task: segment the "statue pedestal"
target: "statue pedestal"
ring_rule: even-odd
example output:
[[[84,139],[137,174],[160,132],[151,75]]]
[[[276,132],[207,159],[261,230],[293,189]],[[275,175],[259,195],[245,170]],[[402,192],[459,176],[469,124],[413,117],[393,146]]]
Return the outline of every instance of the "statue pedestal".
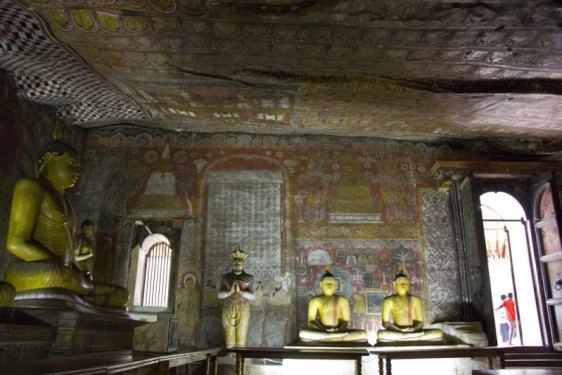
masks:
[[[147,323],[135,329],[134,342],[134,350],[137,352],[159,352],[161,353],[177,351],[178,347],[178,319],[170,318],[165,320],[155,322]]]
[[[432,324],[430,328],[437,328],[442,330],[451,339],[448,341],[455,341],[459,344],[466,344],[477,347],[484,347],[489,345],[488,339],[483,330],[481,323],[477,322],[445,322],[441,323]]]
[[[6,308],[12,318],[12,322],[7,322],[8,327],[16,321],[19,325],[14,325],[12,330],[17,334],[21,324],[38,327],[42,329],[51,329],[54,333],[50,348],[49,355],[68,355],[96,351],[125,350],[133,350],[134,328],[146,323],[134,320],[128,316],[126,308],[106,308],[93,306],[83,301],[79,297],[65,291],[48,289],[18,293],[15,300]]]
[[[6,363],[26,361],[32,360],[38,358],[48,358],[52,345],[56,337],[56,329],[51,327],[29,324],[22,324],[14,321],[10,322],[5,322],[12,319],[5,319],[5,312],[3,308],[2,314],[0,314],[0,349],[0,363]]]

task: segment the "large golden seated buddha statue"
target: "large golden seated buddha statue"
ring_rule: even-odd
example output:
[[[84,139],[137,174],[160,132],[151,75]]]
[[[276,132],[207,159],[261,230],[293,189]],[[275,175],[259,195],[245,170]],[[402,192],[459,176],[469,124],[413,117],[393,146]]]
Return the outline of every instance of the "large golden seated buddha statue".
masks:
[[[36,296],[49,295],[49,290],[69,292],[79,296],[87,303],[98,306],[124,306],[128,300],[128,291],[120,286],[98,283],[91,280],[88,274],[73,266],[72,261],[75,248],[75,218],[73,209],[65,194],[66,190],[74,186],[80,174],[80,162],[76,150],[69,145],[59,141],[52,141],[42,152],[39,162],[39,178],[23,178],[17,182],[14,189],[9,221],[6,245],[11,256],[4,278],[5,283],[0,285],[0,303],[4,305],[9,304],[13,297],[10,293],[10,285],[15,289],[17,299],[19,294],[31,291],[43,291]]]

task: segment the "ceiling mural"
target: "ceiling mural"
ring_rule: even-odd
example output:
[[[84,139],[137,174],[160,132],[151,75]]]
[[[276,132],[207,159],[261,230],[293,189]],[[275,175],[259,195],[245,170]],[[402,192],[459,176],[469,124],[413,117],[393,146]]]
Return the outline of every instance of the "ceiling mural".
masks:
[[[137,0],[133,1],[57,0],[0,1],[0,67],[13,75],[21,95],[31,100],[57,107],[60,117],[70,117],[75,125],[87,128],[122,123],[181,131],[241,131],[258,133],[368,136],[423,140],[498,138],[558,139],[562,137],[562,33],[559,26],[562,10],[558,1],[524,1],[502,0],[479,2],[468,1],[346,0],[335,1],[295,0]]]
[[[58,107],[60,117],[72,117],[79,121],[93,121],[111,118],[116,119],[145,118],[143,110],[125,95],[113,87],[95,72],[88,68],[80,57],[74,54],[67,48],[56,42],[49,34],[45,26],[26,9],[2,0],[0,4],[1,19],[0,34],[0,67],[12,72],[19,90],[19,94],[33,101]]]

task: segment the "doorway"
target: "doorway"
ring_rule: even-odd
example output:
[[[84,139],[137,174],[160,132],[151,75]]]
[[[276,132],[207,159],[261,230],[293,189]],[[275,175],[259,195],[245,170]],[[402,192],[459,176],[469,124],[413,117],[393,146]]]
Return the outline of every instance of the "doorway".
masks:
[[[480,196],[480,201],[490,281],[490,286],[494,310],[494,317],[497,341],[499,346],[515,345],[520,346],[540,346],[545,345],[540,324],[536,286],[536,271],[534,267],[533,254],[527,216],[521,204],[511,195],[503,192],[488,192]],[[516,313],[516,322],[515,326],[509,324],[506,308],[499,308],[509,293],[513,294]]]

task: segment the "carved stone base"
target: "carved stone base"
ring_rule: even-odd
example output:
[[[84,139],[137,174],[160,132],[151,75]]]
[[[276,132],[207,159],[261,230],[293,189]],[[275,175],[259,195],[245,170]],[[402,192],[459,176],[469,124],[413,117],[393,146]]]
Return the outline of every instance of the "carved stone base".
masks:
[[[177,319],[171,318],[164,320],[155,322],[147,323],[135,329],[134,342],[134,350],[137,352],[160,352],[160,353],[177,351],[178,345],[178,323]]]
[[[79,297],[65,291],[48,289],[18,293],[15,299],[6,309],[11,312],[11,316],[18,316],[20,320],[34,321],[39,326],[53,330],[54,334],[50,344],[49,355],[68,355],[96,351],[119,350],[133,350],[134,328],[146,323],[134,320],[128,316],[126,308],[106,308],[98,307],[85,303]],[[14,325],[13,329],[16,333],[20,327]],[[0,344],[4,344],[4,339]]]
[[[0,363],[7,363],[19,361],[26,361],[39,358],[48,358],[52,345],[56,337],[56,329],[51,327],[36,325],[32,325],[13,323],[2,324],[0,326]]]

